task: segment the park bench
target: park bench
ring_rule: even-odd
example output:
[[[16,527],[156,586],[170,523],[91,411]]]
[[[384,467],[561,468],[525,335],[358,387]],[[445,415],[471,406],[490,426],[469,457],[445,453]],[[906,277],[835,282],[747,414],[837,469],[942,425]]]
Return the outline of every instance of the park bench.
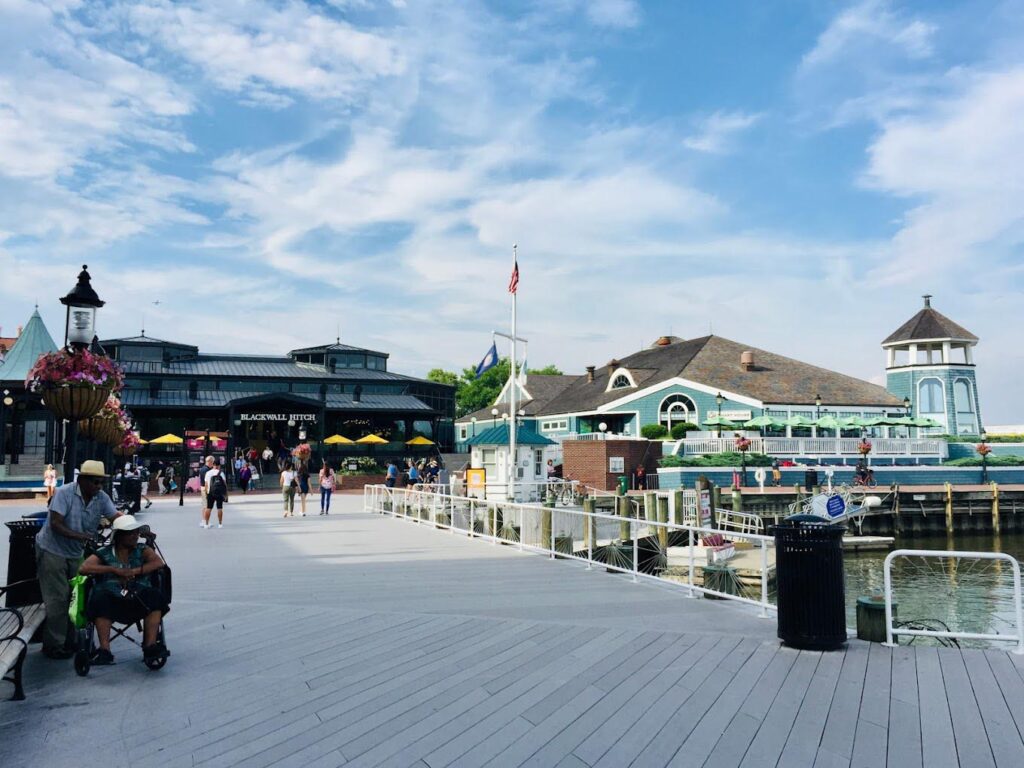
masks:
[[[25,700],[22,684],[22,669],[27,653],[28,644],[45,619],[45,610],[42,602],[27,605],[0,608],[0,674],[3,680],[14,684],[15,690],[12,700]],[[0,596],[4,596],[12,588],[19,588],[23,589],[38,580],[32,579],[0,587]]]

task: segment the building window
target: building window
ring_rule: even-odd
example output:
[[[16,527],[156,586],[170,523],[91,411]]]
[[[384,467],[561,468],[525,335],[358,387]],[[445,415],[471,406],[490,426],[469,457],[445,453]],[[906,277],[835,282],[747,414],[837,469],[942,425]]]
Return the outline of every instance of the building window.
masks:
[[[629,379],[625,374],[619,374],[614,379],[611,386],[611,389],[615,389],[628,388],[632,386],[632,384]]]
[[[541,422],[541,431],[568,431],[568,420],[551,420]]]
[[[919,384],[919,411],[924,414],[945,414],[945,408],[941,382],[937,379],[924,379]]]
[[[978,432],[975,414],[975,410],[969,381],[965,379],[957,379],[954,383],[954,399],[958,434],[974,434]]]
[[[685,422],[697,423],[697,409],[695,404],[689,397],[679,394],[673,394],[663,400],[659,408],[659,423],[671,431],[673,425]]]
[[[468,431],[466,426],[461,426],[459,429],[460,440],[465,441],[467,438]]]
[[[534,449],[534,475],[537,479],[543,477],[543,450],[539,449]]]

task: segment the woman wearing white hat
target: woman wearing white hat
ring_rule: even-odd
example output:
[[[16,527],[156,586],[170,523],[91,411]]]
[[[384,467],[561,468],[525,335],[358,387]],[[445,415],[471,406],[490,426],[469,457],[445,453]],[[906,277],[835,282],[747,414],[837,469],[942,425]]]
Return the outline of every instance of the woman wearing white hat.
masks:
[[[130,515],[124,515],[114,520],[112,543],[100,549],[85,560],[79,570],[81,574],[94,577],[94,586],[85,612],[95,623],[99,648],[91,662],[95,665],[111,664],[115,661],[109,647],[112,622],[125,623],[143,621],[143,656],[148,659],[167,655],[166,649],[158,639],[158,632],[162,615],[170,609],[162,593],[150,584],[149,575],[163,568],[164,562],[154,549],[139,542],[140,529],[145,525]]]

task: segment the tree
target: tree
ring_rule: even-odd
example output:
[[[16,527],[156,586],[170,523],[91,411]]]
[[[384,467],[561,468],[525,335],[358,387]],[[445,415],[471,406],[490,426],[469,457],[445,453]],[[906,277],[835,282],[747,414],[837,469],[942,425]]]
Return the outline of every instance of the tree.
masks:
[[[508,379],[510,370],[510,364],[507,358],[502,358],[499,363],[477,378],[474,367],[465,368],[456,395],[457,417],[480,409],[490,407],[501,391]]]
[[[552,364],[550,364],[540,369],[529,369],[527,373],[541,375],[564,375],[562,371]]]
[[[436,368],[429,371],[426,376],[427,380],[434,382],[448,385],[458,387],[460,384],[459,374],[439,368]]]

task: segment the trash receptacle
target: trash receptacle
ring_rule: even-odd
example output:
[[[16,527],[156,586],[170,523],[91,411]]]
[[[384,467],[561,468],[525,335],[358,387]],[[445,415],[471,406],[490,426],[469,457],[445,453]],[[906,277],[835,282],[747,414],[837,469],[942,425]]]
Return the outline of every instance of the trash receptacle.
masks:
[[[819,487],[818,477],[818,473],[816,469],[807,469],[805,473],[805,490],[810,493],[814,488]]]
[[[47,512],[28,514],[22,519],[4,523],[10,529],[7,584],[29,580],[29,584],[21,584],[6,591],[6,607],[15,607],[40,603],[42,599],[37,579],[37,571],[35,553],[35,536],[44,523]]]
[[[618,493],[621,495],[626,495],[628,488],[628,476],[620,476],[617,478],[618,482]]]
[[[795,648],[813,650],[834,650],[847,642],[842,538],[846,527],[831,524],[809,515],[800,515],[783,521],[773,528],[776,545],[776,566],[778,621],[778,637],[787,645]]]

